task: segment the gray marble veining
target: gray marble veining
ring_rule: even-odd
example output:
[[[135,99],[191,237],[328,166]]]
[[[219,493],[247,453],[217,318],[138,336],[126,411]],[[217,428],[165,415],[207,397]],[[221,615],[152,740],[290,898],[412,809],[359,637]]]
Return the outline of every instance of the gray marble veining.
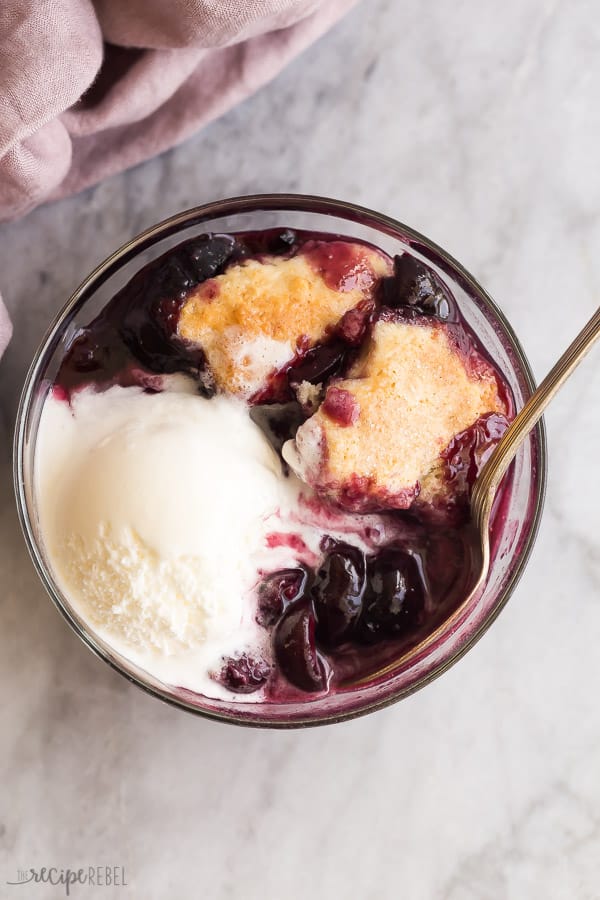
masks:
[[[72,897],[183,898],[359,898],[363,900],[589,900],[600,897],[600,714],[595,694],[600,678],[600,472],[600,360],[596,351],[564,390],[547,416],[551,460],[548,501],[536,550],[512,602],[482,641],[442,679],[394,708],[348,724],[300,733],[254,732],[202,722],[162,705],[127,684],[77,641],[47,599],[33,571],[19,533],[10,482],[9,442],[20,386],[35,347],[52,317],[84,275],[114,247],[169,213],[211,199],[256,191],[294,190],[347,198],[403,219],[449,249],[485,284],[513,322],[537,373],[542,375],[597,305],[600,294],[600,104],[600,21],[594,0],[505,0],[502,5],[368,0],[260,93],[183,146],[75,198],[38,210],[20,222],[0,227],[0,286],[15,323],[14,339],[0,367],[1,438],[0,447],[0,898],[57,898],[56,889],[8,887],[18,867],[123,865],[129,887],[76,889]]]

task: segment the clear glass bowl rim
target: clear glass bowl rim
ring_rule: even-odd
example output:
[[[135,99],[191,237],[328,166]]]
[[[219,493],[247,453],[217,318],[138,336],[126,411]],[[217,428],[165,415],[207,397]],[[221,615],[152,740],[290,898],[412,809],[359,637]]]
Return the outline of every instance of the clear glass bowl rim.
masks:
[[[109,657],[88,632],[72,617],[50,579],[30,519],[26,495],[24,468],[28,417],[40,375],[45,369],[55,341],[64,323],[116,269],[153,244],[183,229],[222,216],[245,212],[280,211],[316,213],[335,216],[414,241],[436,254],[448,269],[482,300],[502,326],[529,391],[535,391],[536,384],[529,362],[513,329],[504,314],[481,284],[448,252],[418,231],[389,216],[352,203],[314,195],[279,193],[267,193],[236,197],[210,202],[178,213],[148,228],[122,245],[97,266],[80,284],[54,318],[35,353],[24,383],[15,424],[13,460],[14,486],[19,520],[29,553],[42,583],[57,608],[77,635],[92,652],[128,680],[149,694],[175,707],[209,719],[247,727],[277,729],[309,727],[350,720],[393,704],[435,680],[466,654],[491,626],[510,598],[527,564],[537,537],[545,500],[547,476],[547,445],[545,423],[541,419],[536,430],[537,466],[535,504],[528,533],[511,578],[489,614],[463,645],[414,683],[391,695],[360,708],[307,719],[280,720],[242,719],[232,713],[204,709],[146,683]]]

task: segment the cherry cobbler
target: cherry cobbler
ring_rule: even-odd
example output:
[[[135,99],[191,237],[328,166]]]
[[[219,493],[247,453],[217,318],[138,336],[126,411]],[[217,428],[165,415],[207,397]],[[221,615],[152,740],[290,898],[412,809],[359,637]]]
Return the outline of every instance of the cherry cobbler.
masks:
[[[133,635],[140,655],[147,635],[155,656],[184,653],[191,667],[198,658],[217,694],[264,702],[311,697],[320,692],[340,690],[394,660],[436,629],[464,599],[469,579],[469,493],[478,472],[505,431],[514,412],[510,393],[465,321],[448,287],[434,270],[408,251],[393,258],[375,247],[346,237],[281,229],[237,234],[204,234],[181,243],[134,275],[87,327],[74,334],[53,383],[51,397],[75,421],[93,411],[133,396],[140,409],[150,408],[156,395],[184,392],[175,413],[155,413],[154,434],[202,409],[205,422],[218,410],[232,455],[264,453],[272,492],[245,496],[251,475],[245,473],[230,491],[224,453],[216,432],[201,436],[212,456],[199,449],[155,457],[152,466],[157,479],[191,484],[199,471],[220,472],[208,505],[197,503],[185,523],[228,516],[235,525],[237,502],[261,521],[245,538],[225,528],[219,532],[222,557],[238,569],[253,554],[243,573],[244,596],[231,596],[213,572],[214,604],[199,597],[207,583],[201,551],[186,550],[185,565],[171,556],[168,571],[156,545],[132,525],[127,553],[108,510],[96,541],[83,546],[82,525],[70,541],[68,553],[77,553],[77,575],[92,622],[108,621],[125,642]],[[219,617],[228,608],[227,638],[208,661],[194,653]],[[98,455],[113,437],[102,435],[85,452]],[[131,415],[123,404],[120,434],[129,433]],[[140,450],[122,438],[133,469]],[[110,566],[101,593],[88,585]],[[243,639],[235,634],[237,620],[246,622]],[[140,588],[140,559],[148,576]],[[200,618],[193,618],[202,602],[207,607]],[[118,567],[129,559],[126,578]],[[193,677],[182,686],[194,690]]]

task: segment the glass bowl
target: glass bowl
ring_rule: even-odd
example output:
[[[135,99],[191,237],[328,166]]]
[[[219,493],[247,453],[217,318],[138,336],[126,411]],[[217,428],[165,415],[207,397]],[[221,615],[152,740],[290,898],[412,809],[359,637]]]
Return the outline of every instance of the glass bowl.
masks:
[[[409,227],[381,214],[344,202],[310,196],[277,194],[249,196],[215,202],[175,215],[128,242],[97,267],[76,290],[52,324],[35,357],[24,386],[15,435],[14,475],[18,510],[27,545],[42,582],[61,613],[86,645],[125,677],[153,695],[183,709],[221,721],[261,727],[293,727],[331,723],[376,710],[402,698],[430,682],[460,658],[490,626],[511,595],[528,560],[536,535],[543,505],[547,469],[544,426],[540,424],[520,450],[513,465],[512,482],[505,516],[495,541],[495,550],[489,576],[480,594],[436,631],[433,638],[418,645],[390,671],[373,681],[302,702],[254,703],[210,699],[163,683],[116,652],[81,619],[56,584],[44,549],[33,492],[36,438],[42,405],[65,351],[75,332],[94,318],[107,302],[140,268],[181,241],[206,231],[231,232],[280,227],[332,233],[369,242],[393,255],[408,249],[439,273],[452,292],[461,311],[512,392],[518,411],[535,388],[530,366],[508,321],[486,292],[468,272],[445,251]]]

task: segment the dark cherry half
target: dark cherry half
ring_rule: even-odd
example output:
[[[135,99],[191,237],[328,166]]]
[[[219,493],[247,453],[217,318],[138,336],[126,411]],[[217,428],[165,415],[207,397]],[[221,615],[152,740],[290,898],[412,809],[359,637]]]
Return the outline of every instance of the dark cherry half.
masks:
[[[273,644],[276,660],[280,670],[292,685],[306,692],[323,691],[327,685],[327,672],[326,665],[317,650],[315,638],[315,617],[310,603],[304,598],[289,606],[277,625],[273,635]]]
[[[335,329],[335,333],[348,345],[358,347],[362,342],[372,317],[375,310],[375,303],[369,299],[361,302],[354,308],[345,313],[341,320]]]
[[[408,253],[394,256],[394,274],[382,280],[381,295],[383,305],[395,309],[404,308],[416,314],[434,316],[442,320],[447,320],[451,312],[449,297],[434,272]]]
[[[414,555],[402,549],[386,548],[369,561],[367,596],[364,603],[359,629],[360,638],[369,643],[387,638],[402,636],[424,624],[426,617],[425,600],[426,592],[420,567]]]
[[[316,572],[314,583],[311,589],[317,623],[316,636],[324,646],[333,647],[352,637],[354,627],[362,610],[362,604],[366,586],[366,564],[364,554],[357,548],[346,543],[334,541]]]
[[[474,484],[479,473],[509,426],[509,422],[505,416],[495,413],[491,413],[481,417],[469,428],[455,436],[445,450],[441,454],[444,461],[446,479],[454,486],[454,494],[466,496],[469,490]]]
[[[279,570],[270,575],[261,583],[258,593],[258,606],[256,619],[259,625],[268,628],[274,625],[281,616],[288,605],[299,598],[304,594],[308,581],[308,570],[302,567]]]
[[[288,380],[291,386],[295,387],[304,381],[313,384],[322,383],[334,376],[341,374],[344,370],[349,347],[342,340],[336,339],[327,343],[321,344],[310,350],[294,365],[290,369],[288,373]]]

